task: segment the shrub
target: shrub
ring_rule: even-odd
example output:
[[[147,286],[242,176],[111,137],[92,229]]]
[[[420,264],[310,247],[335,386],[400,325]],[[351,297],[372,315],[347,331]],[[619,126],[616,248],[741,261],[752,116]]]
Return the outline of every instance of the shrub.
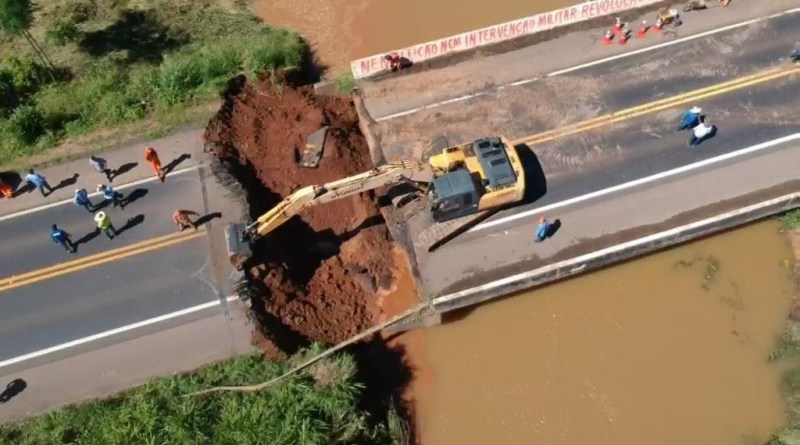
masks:
[[[162,104],[168,106],[173,106],[186,101],[194,96],[196,88],[202,85],[204,81],[204,65],[200,54],[180,57],[172,57],[165,59],[161,66],[160,70],[158,94],[158,101]]]
[[[47,41],[61,46],[76,41],[80,35],[80,32],[75,22],[71,20],[62,20],[54,24],[52,28],[48,29],[45,35]]]
[[[244,55],[243,67],[255,78],[263,72],[284,67],[299,67],[302,62],[305,50],[305,46],[299,35],[283,30],[273,30],[263,35],[254,38],[248,45]]]
[[[19,103],[19,100],[14,83],[13,77],[7,70],[0,70],[0,117],[7,117]]]
[[[335,81],[337,86],[337,89],[340,93],[347,94],[351,93],[356,87],[356,83],[353,75],[351,71],[348,71],[343,73],[336,77]]]
[[[17,107],[9,119],[7,125],[9,136],[21,143],[27,145],[35,143],[45,132],[45,120],[43,116],[35,106],[27,105]]]
[[[785,229],[790,230],[795,230],[800,229],[800,209],[796,210],[790,211],[781,216],[780,220]]]
[[[21,96],[33,94],[50,81],[49,73],[45,67],[29,58],[22,59],[15,57],[10,57],[3,62],[2,69],[11,75],[12,80],[17,93]]]

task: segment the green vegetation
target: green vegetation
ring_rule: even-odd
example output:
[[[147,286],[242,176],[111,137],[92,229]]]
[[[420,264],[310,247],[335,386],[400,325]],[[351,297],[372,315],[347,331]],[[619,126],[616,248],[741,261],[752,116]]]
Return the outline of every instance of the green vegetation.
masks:
[[[356,85],[355,79],[351,71],[346,71],[336,77],[335,81],[336,83],[338,92],[344,94],[349,94],[355,89]]]
[[[784,214],[779,218],[783,226],[787,230],[796,230],[800,229],[800,209],[795,209],[797,210],[790,211]]]
[[[98,129],[116,128],[144,119],[156,122],[175,120],[175,116],[215,99],[229,78],[240,73],[255,76],[282,68],[298,67],[303,61],[307,49],[298,34],[265,26],[238,5],[223,9],[217,0],[56,0],[35,2],[33,19],[14,19],[21,15],[7,6],[25,0],[0,0],[0,69],[0,164],[39,152],[68,137],[86,134]]]
[[[237,444],[304,445],[359,444],[400,444],[407,431],[399,417],[392,413],[385,422],[375,422],[358,406],[362,388],[355,380],[356,364],[350,355],[340,355],[324,359],[266,391],[254,393],[225,392],[202,396],[185,396],[193,392],[220,384],[231,385],[253,384],[276,377],[309,354],[319,353],[323,348],[313,347],[284,363],[266,361],[257,356],[238,358],[207,367],[185,376],[157,379],[111,398],[65,408],[23,423],[0,425],[0,444],[30,445],[39,444]]]

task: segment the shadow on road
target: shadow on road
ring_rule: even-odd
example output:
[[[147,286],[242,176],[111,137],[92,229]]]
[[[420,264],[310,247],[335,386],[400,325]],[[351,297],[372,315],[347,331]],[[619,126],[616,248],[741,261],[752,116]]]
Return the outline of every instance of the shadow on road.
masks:
[[[185,153],[179,156],[168,163],[163,169],[163,174],[166,175],[173,171],[180,163],[191,158],[191,154]]]
[[[61,181],[56,185],[52,187],[51,188],[51,193],[62,188],[64,188],[73,185],[77,182],[77,180],[80,175],[76,173],[71,176],[71,177],[64,179]]]
[[[138,188],[134,190],[123,199],[123,201],[126,206],[147,195],[149,189],[142,188]]]
[[[525,193],[523,199],[523,203],[532,203],[544,196],[547,192],[547,180],[541,164],[537,156],[529,146],[525,144],[514,146],[520,158],[525,175]]]
[[[128,172],[137,166],[138,166],[138,162],[130,162],[122,165],[118,168],[113,171],[112,175],[112,179],[113,179],[124,174]]]
[[[119,235],[132,228],[140,224],[144,221],[145,217],[143,214],[140,214],[128,219],[123,226],[116,230],[118,236]]]
[[[6,388],[0,394],[0,403],[5,403],[9,401],[14,397],[23,391],[27,387],[27,383],[23,379],[17,378],[7,384]]]
[[[81,237],[81,238],[74,242],[74,244],[77,251],[78,246],[83,245],[81,244],[86,244],[95,238],[100,234],[100,229],[96,228],[92,231]]]
[[[213,212],[215,213],[210,213],[203,216],[199,218],[195,221],[195,225],[199,227],[200,226],[209,222],[214,219],[223,217],[221,212]]]
[[[556,219],[556,220],[552,222],[548,228],[546,233],[545,235],[545,239],[550,238],[556,234],[560,228],[562,224],[560,220],[561,219]]]

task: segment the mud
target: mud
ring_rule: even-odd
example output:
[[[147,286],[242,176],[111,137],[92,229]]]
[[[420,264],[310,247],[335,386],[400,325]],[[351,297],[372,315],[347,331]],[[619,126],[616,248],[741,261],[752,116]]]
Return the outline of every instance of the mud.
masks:
[[[264,332],[259,342],[267,352],[287,351],[303,343],[303,339],[333,344],[344,340],[370,326],[380,317],[379,298],[391,298],[399,289],[394,283],[402,279],[393,263],[396,253],[374,194],[364,193],[313,208],[296,217],[255,243],[250,274],[262,285],[261,296],[252,302]],[[279,79],[266,80],[253,85],[240,78],[232,83],[225,95],[222,108],[209,124],[205,135],[208,147],[232,165],[250,171],[259,184],[245,185],[253,220],[299,187],[328,182],[373,168],[366,142],[358,127],[357,118],[351,99],[315,96],[310,86],[288,86]],[[330,127],[319,169],[306,169],[296,166],[297,150],[303,148],[307,136],[322,126]]]

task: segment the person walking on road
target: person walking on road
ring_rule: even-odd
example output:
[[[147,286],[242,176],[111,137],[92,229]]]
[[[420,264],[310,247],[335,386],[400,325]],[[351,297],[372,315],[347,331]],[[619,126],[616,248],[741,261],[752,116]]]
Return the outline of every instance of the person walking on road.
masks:
[[[104,201],[111,201],[114,208],[119,205],[121,209],[124,209],[124,201],[122,193],[117,192],[109,185],[101,185],[103,184],[97,186],[97,192],[100,193]]]
[[[112,182],[113,175],[113,171],[108,168],[106,160],[102,158],[92,155],[89,160],[93,168],[97,171],[105,175],[109,183]]]
[[[98,229],[102,231],[109,240],[112,240],[117,234],[116,229],[115,229],[109,216],[105,212],[101,211],[95,214],[94,219],[96,223]]]
[[[706,122],[705,123],[705,119],[701,119],[699,124],[692,130],[693,133],[690,138],[688,145],[691,147],[697,146],[706,139],[713,136],[716,132],[716,128],[712,125]]]
[[[43,197],[47,197],[52,192],[52,188],[50,186],[47,182],[45,177],[37,173],[35,173],[33,169],[29,169],[28,173],[25,177],[25,181],[35,186],[39,190]],[[46,188],[47,192],[44,192]]]
[[[535,235],[535,242],[542,242],[548,237],[550,229],[550,222],[543,216],[539,218],[539,219]]]
[[[157,153],[153,147],[147,146],[145,148],[145,159],[150,165],[152,169],[161,182],[164,182],[165,178],[162,168],[160,160]]]
[[[692,129],[700,123],[700,117],[702,110],[700,107],[694,106],[683,114],[681,123],[676,131],[681,131],[689,129]]]
[[[176,210],[173,215],[173,222],[178,226],[180,231],[182,231],[191,226],[196,231],[198,230],[198,226],[190,218],[191,215],[199,216],[196,212],[188,210]]]
[[[91,201],[86,190],[84,188],[80,188],[75,190],[73,202],[76,206],[85,208],[89,213],[94,213],[94,205]]]
[[[52,240],[56,243],[60,244],[70,253],[76,253],[76,248],[73,242],[72,242],[70,234],[59,228],[54,223],[51,227],[51,231],[50,235]]]

